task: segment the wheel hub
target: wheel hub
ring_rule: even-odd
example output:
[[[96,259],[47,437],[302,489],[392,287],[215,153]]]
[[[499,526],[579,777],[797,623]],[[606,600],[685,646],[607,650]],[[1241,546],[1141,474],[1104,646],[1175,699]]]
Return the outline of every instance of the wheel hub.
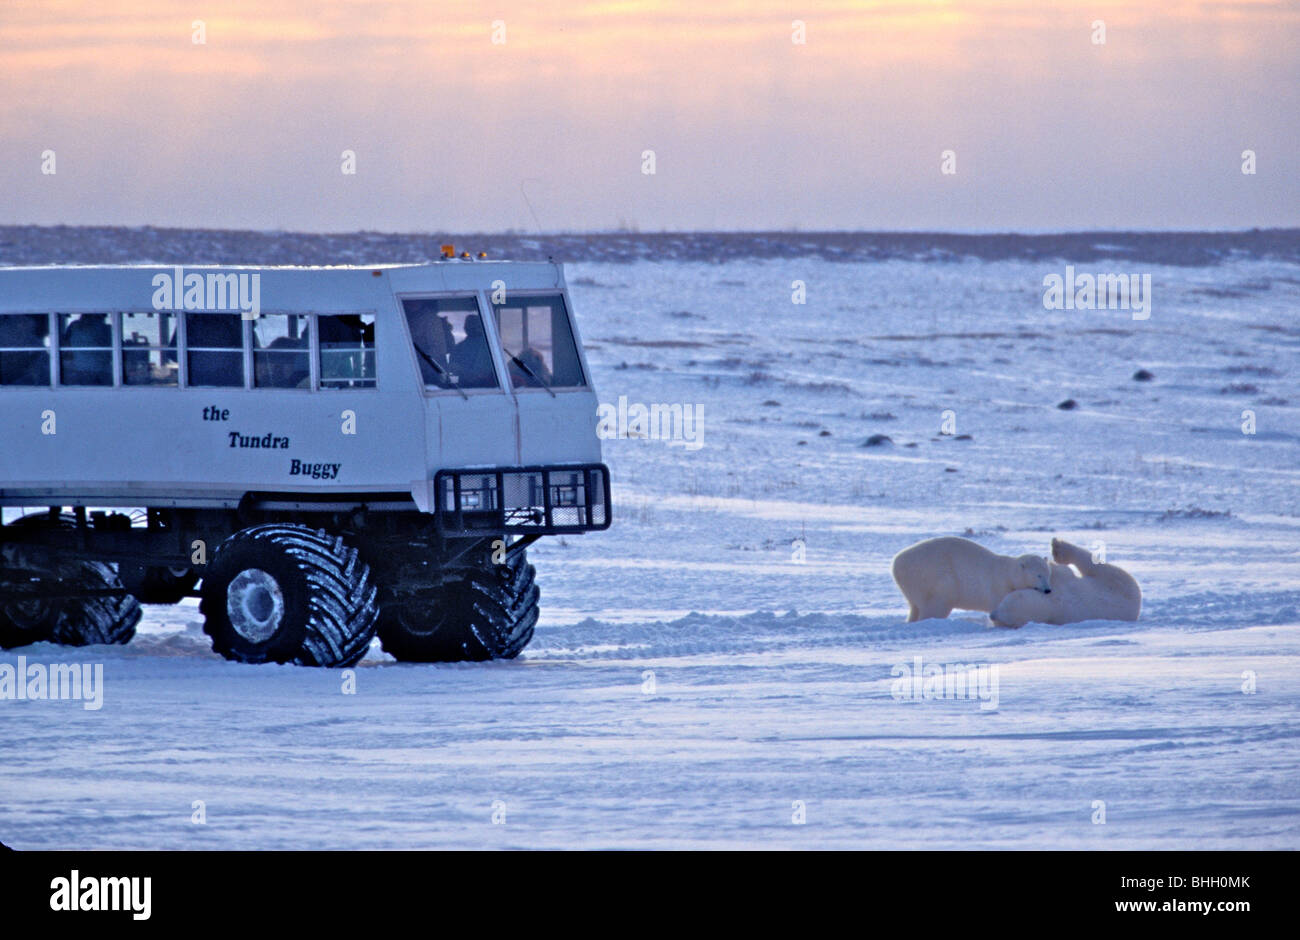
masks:
[[[226,606],[231,627],[243,638],[253,643],[264,643],[269,640],[280,630],[285,615],[285,603],[282,590],[274,577],[261,569],[250,568],[242,571],[231,581],[227,589]]]
[[[19,629],[33,631],[50,616],[50,606],[48,601],[34,599],[14,602],[0,607],[0,612],[4,613]]]
[[[52,602],[49,598],[37,597],[23,597],[19,594],[6,602],[0,602],[0,612],[9,618],[19,630],[35,631],[50,617],[52,610]],[[32,579],[20,577],[12,580],[6,578],[0,581],[0,595],[4,595],[6,587],[30,590],[38,586]]]

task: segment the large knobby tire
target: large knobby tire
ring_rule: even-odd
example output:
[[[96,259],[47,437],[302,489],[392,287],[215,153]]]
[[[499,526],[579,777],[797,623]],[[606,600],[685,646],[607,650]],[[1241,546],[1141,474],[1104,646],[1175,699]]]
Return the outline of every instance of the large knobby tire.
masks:
[[[105,563],[75,559],[60,561],[49,553],[14,545],[1,552],[0,565],[0,648],[12,648],[46,640],[72,646],[128,643],[133,637],[142,612],[136,599],[128,594],[92,594],[84,596],[33,597],[18,600],[13,593],[43,588],[72,593],[82,589],[95,592],[123,590],[114,566]],[[75,524],[71,515],[32,514],[9,524],[20,527],[72,528]]]
[[[175,605],[190,594],[199,579],[197,572],[187,567],[175,568],[124,563],[119,566],[119,573],[123,586],[143,604]]]
[[[0,649],[9,649],[51,640],[54,628],[59,618],[59,605],[55,599],[34,597],[29,599],[19,599],[15,592],[38,587],[41,582],[34,580],[35,572],[8,569],[0,573]]]
[[[535,582],[535,571],[522,550],[504,563],[458,568],[445,573],[436,590],[418,599],[385,606],[380,615],[378,631],[384,650],[400,661],[427,662],[480,661],[515,658],[532,638],[539,613],[540,590]]]
[[[47,640],[72,647],[99,644],[126,644],[132,639],[142,614],[139,603],[129,593],[8,600],[0,603],[0,647],[9,648]],[[121,591],[122,586],[112,566],[105,563],[77,560],[60,563],[38,572],[33,569],[25,573],[39,579],[23,583],[7,576],[0,588],[18,586],[51,588],[69,592],[84,589],[90,591]]]
[[[101,594],[66,599],[60,603],[60,613],[50,636],[54,642],[71,646],[82,646],[98,644],[127,644],[134,636],[136,627],[142,616],[141,605],[134,596],[125,594]],[[74,587],[82,586],[95,590],[122,590],[122,584],[113,566],[103,562],[79,561],[67,565],[70,570],[64,581]]]
[[[60,605],[55,598],[23,597],[28,591],[35,590],[57,578],[53,564],[39,553],[18,545],[0,545],[0,648],[8,649],[50,640],[60,613]],[[43,513],[24,516],[10,522],[6,528],[52,527],[71,524],[71,517],[53,517]]]
[[[376,589],[370,582],[369,568],[341,538],[300,525],[268,524],[242,530],[224,540],[204,572],[200,607],[214,650],[231,660],[249,663],[295,663],[308,666],[340,667],[353,665],[364,656],[374,635],[377,614]]]

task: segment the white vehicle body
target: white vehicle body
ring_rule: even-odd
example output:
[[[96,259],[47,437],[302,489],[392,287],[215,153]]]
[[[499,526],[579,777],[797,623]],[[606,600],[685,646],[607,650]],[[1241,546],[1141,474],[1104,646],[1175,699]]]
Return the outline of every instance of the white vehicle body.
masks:
[[[434,479],[438,471],[598,464],[602,454],[596,431],[597,402],[558,264],[452,260],[420,265],[333,268],[108,266],[0,268],[0,355],[22,363],[49,362],[49,381],[10,385],[0,372],[0,505],[123,506],[233,508],[252,493],[373,498],[376,505],[407,497],[421,513],[434,509]],[[425,382],[403,304],[414,299],[448,299],[459,310],[477,309],[490,348],[495,387],[435,387]],[[563,299],[581,371],[580,384],[516,387],[493,303],[522,296]],[[189,380],[185,339],[212,322],[204,317],[241,314],[243,377],[235,387],[206,387]],[[276,319],[307,325],[293,353],[310,366],[299,387],[259,387],[261,355],[256,330]],[[65,381],[73,352],[63,347],[69,330],[81,314],[112,317],[112,344],[83,355],[112,361],[111,384],[87,387]],[[322,323],[332,324],[361,317],[373,340],[354,357],[372,374],[354,384],[328,384],[322,354]],[[43,348],[6,346],[4,324],[24,327],[48,316]],[[149,356],[161,380],[131,385],[132,356]],[[126,336],[135,320],[172,324],[149,340]]]
[[[609,472],[600,462],[596,399],[558,265],[451,260],[425,265],[332,268],[91,266],[0,269],[0,506],[45,507],[0,525],[0,649],[47,641],[71,645],[130,642],[143,603],[170,603],[196,595],[215,651],[232,660],[337,667],[359,662],[375,637],[401,661],[440,662],[514,658],[530,640],[539,616],[539,588],[525,549],[543,535],[601,530],[611,525]]]

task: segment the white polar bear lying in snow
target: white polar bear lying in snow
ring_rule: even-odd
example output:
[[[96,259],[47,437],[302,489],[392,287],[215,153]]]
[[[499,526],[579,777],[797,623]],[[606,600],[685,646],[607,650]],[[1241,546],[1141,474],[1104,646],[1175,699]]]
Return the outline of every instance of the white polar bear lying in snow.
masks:
[[[1090,620],[1117,620],[1136,621],[1140,614],[1142,595],[1140,587],[1133,577],[1118,566],[1094,562],[1089,551],[1054,537],[1052,541],[1053,557],[1058,564],[1051,564],[1049,593],[1027,590],[1015,590],[1001,600],[991,614],[991,619],[996,626],[1018,627],[1030,621],[1058,625]],[[1076,576],[1071,565],[1081,574]]]
[[[1051,590],[1049,564],[1045,557],[1029,554],[1016,557],[999,555],[970,540],[956,537],[940,537],[919,542],[898,553],[892,563],[893,577],[910,605],[909,622],[932,618],[945,618],[956,608],[991,612],[1009,595],[1021,591],[1036,594]]]

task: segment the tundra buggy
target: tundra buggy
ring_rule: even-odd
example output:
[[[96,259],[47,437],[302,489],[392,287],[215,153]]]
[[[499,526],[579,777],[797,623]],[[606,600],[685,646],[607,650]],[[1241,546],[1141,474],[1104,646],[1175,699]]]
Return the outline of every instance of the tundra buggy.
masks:
[[[371,268],[69,266],[0,269],[0,556],[0,646],[7,648],[44,640],[73,645],[129,642],[144,603],[171,603],[196,595],[215,651],[232,660],[337,667],[358,662],[377,633],[385,650],[401,661],[511,659],[530,641],[538,615],[539,592],[525,549],[541,536],[606,529],[611,523],[610,484],[596,431],[596,401],[560,265],[455,259]]]

